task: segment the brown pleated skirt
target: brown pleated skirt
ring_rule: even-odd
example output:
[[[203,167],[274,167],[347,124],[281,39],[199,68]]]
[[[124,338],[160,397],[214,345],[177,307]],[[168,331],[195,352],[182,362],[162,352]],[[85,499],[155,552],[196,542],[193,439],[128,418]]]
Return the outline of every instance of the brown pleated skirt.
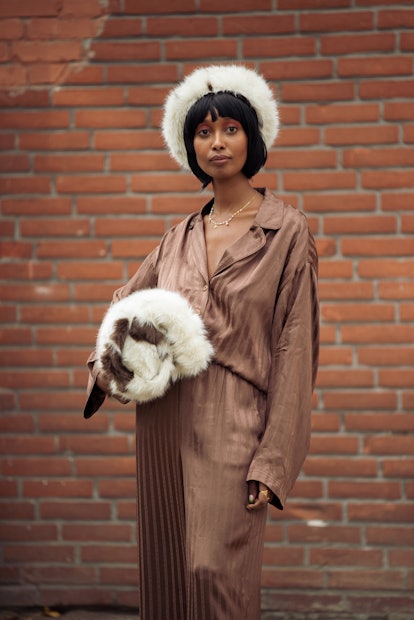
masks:
[[[219,365],[211,364],[207,371],[194,378],[176,383],[163,398],[137,408],[138,543],[140,576],[141,620],[258,620],[260,616],[260,583],[266,510],[251,513],[246,510],[248,496],[246,478],[249,466],[264,428],[264,397],[252,385]]]

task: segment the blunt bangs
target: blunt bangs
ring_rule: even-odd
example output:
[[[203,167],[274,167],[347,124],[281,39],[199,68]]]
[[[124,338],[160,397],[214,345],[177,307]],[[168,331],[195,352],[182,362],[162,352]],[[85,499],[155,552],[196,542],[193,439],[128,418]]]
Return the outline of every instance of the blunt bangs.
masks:
[[[187,113],[184,126],[184,139],[189,166],[194,174],[203,184],[203,189],[211,182],[211,178],[198,166],[193,143],[196,130],[199,124],[203,122],[206,117],[210,112],[213,121],[217,120],[218,116],[232,118],[241,124],[246,134],[248,142],[247,156],[245,164],[242,170],[243,174],[249,179],[256,174],[265,163],[267,158],[267,150],[261,134],[257,114],[245,97],[225,91],[217,93],[208,93],[196,102]]]

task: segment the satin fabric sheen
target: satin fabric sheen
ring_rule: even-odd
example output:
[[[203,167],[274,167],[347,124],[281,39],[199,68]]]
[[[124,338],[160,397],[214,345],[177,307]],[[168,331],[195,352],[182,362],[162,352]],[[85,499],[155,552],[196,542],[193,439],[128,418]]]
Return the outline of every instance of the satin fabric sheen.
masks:
[[[260,578],[266,510],[252,513],[246,510],[248,480],[259,480],[275,493],[273,503],[281,509],[298,475],[309,447],[311,399],[318,361],[319,323],[317,284],[317,256],[313,239],[304,216],[263,189],[264,199],[251,228],[226,251],[211,278],[208,274],[202,215],[210,208],[211,202],[199,213],[191,215],[164,236],[158,248],[152,252],[129,283],[114,293],[114,301],[142,288],[158,287],[182,293],[202,317],[215,350],[214,359],[208,369],[195,378],[183,380],[172,386],[163,398],[137,407],[136,413],[139,565],[140,571],[141,620],[258,620],[260,616]],[[87,361],[91,371],[85,417],[92,416],[106,397],[94,383],[96,373],[94,352]]]

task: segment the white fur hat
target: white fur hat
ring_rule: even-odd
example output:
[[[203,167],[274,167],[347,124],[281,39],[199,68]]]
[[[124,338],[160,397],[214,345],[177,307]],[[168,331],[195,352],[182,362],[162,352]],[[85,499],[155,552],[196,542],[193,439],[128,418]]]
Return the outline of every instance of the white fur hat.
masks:
[[[247,98],[257,114],[263,139],[268,150],[272,145],[277,135],[279,126],[279,118],[277,105],[270,87],[263,77],[253,70],[237,65],[213,65],[197,69],[186,77],[176,88],[171,91],[165,102],[162,129],[164,139],[171,155],[182,167],[189,169],[184,139],[184,125],[187,114],[192,105],[206,94],[211,92],[216,93],[224,91],[242,95]]]
[[[134,293],[112,305],[105,316],[98,333],[96,351],[100,368],[104,371],[109,379],[111,393],[132,401],[143,402],[150,401],[163,395],[171,384],[180,378],[194,376],[206,368],[213,354],[213,349],[207,338],[202,320],[195,312],[187,300],[177,293],[161,289],[145,289]]]

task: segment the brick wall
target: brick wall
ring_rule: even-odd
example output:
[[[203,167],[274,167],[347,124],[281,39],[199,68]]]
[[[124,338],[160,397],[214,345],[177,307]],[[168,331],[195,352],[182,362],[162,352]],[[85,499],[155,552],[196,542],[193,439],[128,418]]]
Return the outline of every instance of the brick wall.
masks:
[[[315,395],[312,450],[285,512],[270,512],[263,570],[264,608],[331,614],[414,610],[414,443],[411,432],[414,427],[414,83],[413,79],[414,11],[410,2],[359,0],[16,0],[0,4],[0,79],[1,299],[1,485],[2,502],[1,601],[5,604],[136,604],[137,582],[135,540],[134,413],[109,401],[88,423],[82,419],[86,373],[84,364],[112,291],[127,279],[169,226],[206,202],[193,178],[178,169],[165,152],[159,132],[162,103],[170,86],[196,65],[210,61],[241,61],[262,71],[274,87],[281,105],[282,132],[258,181],[307,213],[319,248],[322,313],[321,366]]]

